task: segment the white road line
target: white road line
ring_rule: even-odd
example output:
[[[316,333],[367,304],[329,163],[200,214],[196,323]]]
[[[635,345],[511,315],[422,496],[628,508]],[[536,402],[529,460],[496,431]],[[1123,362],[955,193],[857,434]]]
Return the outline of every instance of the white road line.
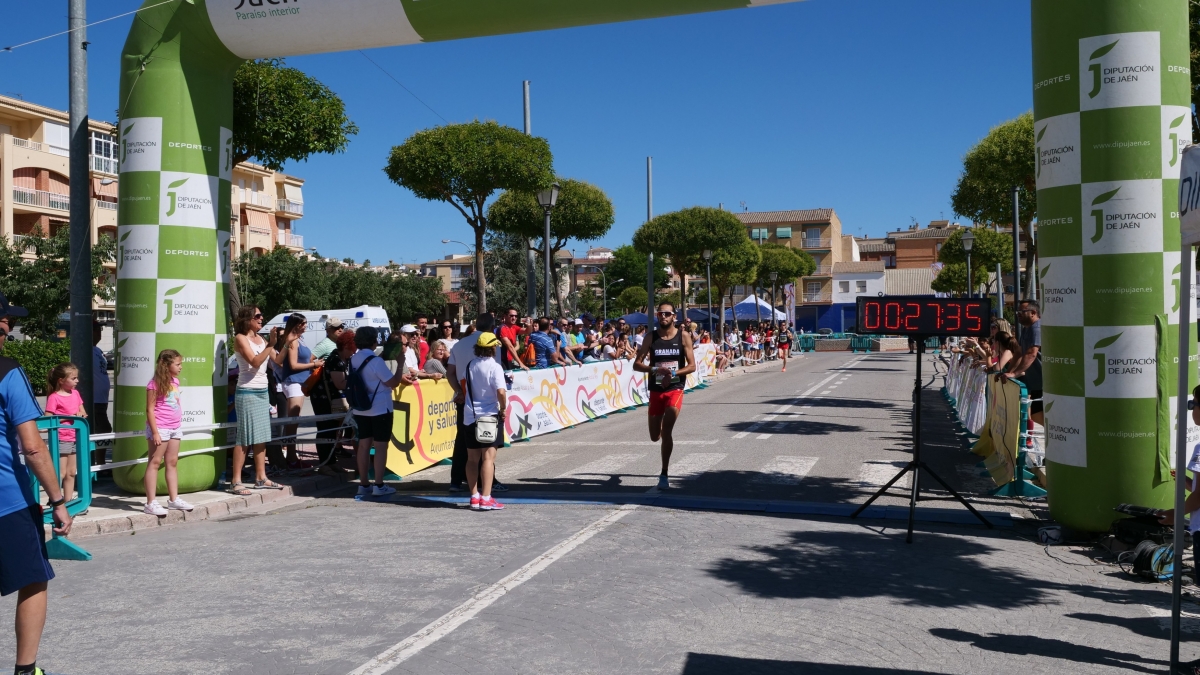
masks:
[[[789,411],[792,406],[790,405],[785,405],[777,409],[774,414],[783,414]]]
[[[383,675],[447,635],[498,600],[541,572],[555,562],[636,509],[637,505],[627,505],[607,514],[556,545],[503,579],[488,587],[404,640],[394,645],[353,671],[348,675]]]
[[[818,382],[802,393],[795,399],[792,405],[799,405],[804,398],[808,397],[815,391],[828,383],[834,379],[844,375],[844,373],[835,373]],[[736,433],[732,438],[736,440],[745,438],[751,433],[755,432],[761,427],[761,423],[755,423],[745,429],[744,431]],[[862,356],[852,360],[842,365],[842,368],[851,368],[866,357]],[[764,421],[775,419],[770,415],[763,415]],[[758,436],[759,439],[769,437],[769,433]],[[774,414],[785,411],[782,408]],[[829,390],[821,393],[826,394],[831,393]],[[802,407],[811,408],[811,404]]]
[[[773,484],[797,484],[802,480],[818,461],[816,457],[778,456],[762,468],[760,474],[753,478],[751,482]]]
[[[679,461],[671,463],[670,470],[671,478],[693,477],[710,469],[724,459],[727,455],[723,453],[691,453],[682,457]]]
[[[612,474],[618,472],[622,467],[643,457],[645,454],[610,454],[555,477],[560,478],[583,477]]]
[[[821,392],[821,396],[827,395],[832,393],[832,390],[828,390]]]
[[[856,482],[866,487],[880,487],[884,485],[890,480],[907,464],[907,460],[869,460],[862,463]],[[911,486],[911,472],[895,483],[893,487],[907,488]]]
[[[771,438],[773,434],[769,433],[764,433],[757,436],[756,435],[756,440],[763,440]]]
[[[496,473],[503,476],[507,479],[520,477],[527,474],[531,470],[567,456],[566,454],[538,453],[509,462],[505,461],[502,454],[496,460]]]

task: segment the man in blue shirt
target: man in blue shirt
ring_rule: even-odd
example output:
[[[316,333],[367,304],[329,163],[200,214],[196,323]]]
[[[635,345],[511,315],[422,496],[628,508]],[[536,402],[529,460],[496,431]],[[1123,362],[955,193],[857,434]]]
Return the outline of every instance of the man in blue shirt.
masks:
[[[37,429],[36,420],[42,414],[25,373],[15,361],[0,356],[0,543],[0,597],[17,592],[15,674],[20,675],[42,675],[35,663],[47,610],[47,582],[54,577],[45,545],[42,511],[34,496],[29,475],[30,470],[46,492],[53,508],[54,532],[63,535],[69,533],[72,520],[67,511],[63,494],[48,450]],[[12,317],[27,316],[27,310],[9,305],[5,296],[0,293],[0,354],[11,328]],[[18,455],[24,454],[24,463]]]
[[[530,334],[530,342],[534,345],[536,358],[536,367],[541,368],[549,367],[551,363],[558,365],[565,365],[563,358],[558,353],[558,349],[554,340],[550,334],[551,320],[546,317],[541,317],[538,321],[538,330]]]

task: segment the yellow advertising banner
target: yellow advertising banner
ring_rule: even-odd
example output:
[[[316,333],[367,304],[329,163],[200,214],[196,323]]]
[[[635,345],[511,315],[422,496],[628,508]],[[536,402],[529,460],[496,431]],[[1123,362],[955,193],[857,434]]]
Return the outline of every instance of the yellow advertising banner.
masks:
[[[457,416],[453,388],[444,380],[437,381],[423,380],[412,386],[402,386],[393,393],[394,417],[391,445],[389,449],[387,467],[390,472],[403,477],[424,469],[452,456],[456,434]]]
[[[1021,408],[1020,394],[1021,386],[1017,383],[1004,378],[988,377],[988,406],[986,420],[979,439],[972,448],[973,452],[984,457],[985,467],[997,485],[1004,485],[1012,481],[1016,474],[1016,461],[1020,436]]]

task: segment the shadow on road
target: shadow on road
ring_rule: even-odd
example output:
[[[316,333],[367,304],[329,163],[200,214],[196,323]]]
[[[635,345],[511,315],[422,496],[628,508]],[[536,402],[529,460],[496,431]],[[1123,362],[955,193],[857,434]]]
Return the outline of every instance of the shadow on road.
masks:
[[[802,407],[859,408],[893,408],[899,405],[904,405],[910,409],[912,405],[904,402],[898,403],[875,399],[841,398],[823,397],[817,398],[803,398]],[[793,396],[792,398],[778,398],[762,401],[762,404],[794,405],[796,400]]]
[[[727,675],[735,673],[739,675],[911,675],[932,675],[934,671],[866,667],[851,665],[817,663],[805,661],[786,661],[697,653],[689,653],[681,675]]]
[[[933,636],[952,641],[966,643],[983,650],[1007,654],[1057,658],[1078,663],[1088,663],[1125,669],[1144,673],[1162,672],[1160,668],[1147,667],[1140,664],[1165,667],[1169,662],[1162,660],[1148,659],[1136,654],[1120,652],[1091,646],[1078,645],[1062,640],[1029,635],[1016,635],[1000,634],[982,635],[956,629],[944,628],[929,630]]]
[[[773,422],[757,422],[750,420],[728,423],[725,428],[735,432],[745,431],[762,433],[808,435],[825,435],[844,432],[855,432],[864,430],[861,426],[802,420],[777,420]]]

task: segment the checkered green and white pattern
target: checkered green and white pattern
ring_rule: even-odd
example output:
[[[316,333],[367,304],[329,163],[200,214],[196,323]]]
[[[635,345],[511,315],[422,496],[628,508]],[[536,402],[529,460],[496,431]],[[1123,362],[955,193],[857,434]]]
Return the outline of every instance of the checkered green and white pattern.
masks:
[[[146,384],[153,378],[156,356],[162,349],[173,349],[183,354],[184,366],[180,376],[184,427],[213,424],[226,418],[227,317],[226,302],[230,270],[231,131],[217,126],[202,130],[164,123],[164,117],[129,117],[120,122],[121,168],[118,246],[118,315],[115,424],[116,431],[142,430],[146,422]],[[180,461],[181,491],[208,488],[224,465],[224,453],[189,456]],[[147,443],[139,438],[118,441],[117,460],[145,456]],[[119,470],[118,481],[125,490],[140,491],[144,466]],[[213,432],[186,433],[182,450],[216,446]]]
[[[1134,3],[1117,0],[1034,0],[1034,104],[1037,171],[1039,272],[1042,284],[1042,331],[1049,496],[1052,516],[1069,526],[1086,530],[1107,529],[1117,502],[1169,506],[1172,488],[1166,461],[1173,436],[1168,410],[1174,390],[1181,262],[1177,196],[1181,149],[1191,141],[1190,83],[1186,1],[1152,0]]]

